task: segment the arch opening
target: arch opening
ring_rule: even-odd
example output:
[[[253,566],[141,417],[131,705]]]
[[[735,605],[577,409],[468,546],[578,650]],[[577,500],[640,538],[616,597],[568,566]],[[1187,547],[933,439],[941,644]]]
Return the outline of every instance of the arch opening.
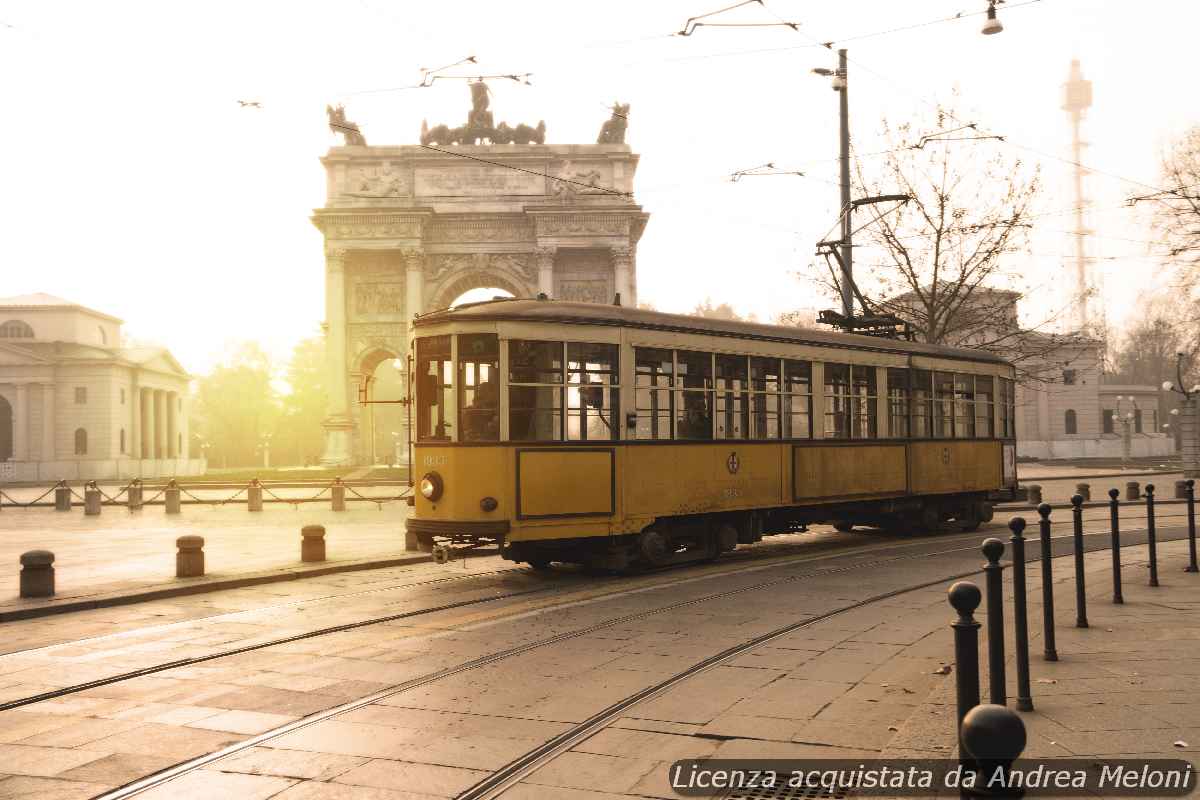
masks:
[[[498,298],[512,298],[516,295],[506,289],[497,287],[484,287],[470,289],[460,294],[450,302],[450,308],[473,303],[485,302]]]
[[[405,463],[407,440],[405,435],[406,407],[398,401],[405,397],[405,365],[397,353],[383,348],[377,348],[365,354],[361,360],[358,373],[360,377],[359,392],[359,403],[359,426],[361,447],[360,460],[371,465],[397,465]]]

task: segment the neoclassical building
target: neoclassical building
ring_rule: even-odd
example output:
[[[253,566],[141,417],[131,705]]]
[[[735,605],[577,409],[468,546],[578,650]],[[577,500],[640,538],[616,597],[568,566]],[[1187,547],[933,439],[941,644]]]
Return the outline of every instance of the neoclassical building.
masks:
[[[331,387],[324,464],[362,463],[370,457],[368,409],[357,401],[384,359],[405,363],[413,315],[448,306],[468,289],[499,288],[521,298],[543,293],[555,299],[636,305],[636,247],[649,216],[634,202],[632,188],[638,158],[619,136],[606,137],[620,142],[582,145],[508,144],[450,144],[387,146],[352,145],[332,148],[322,160],[327,174],[327,202],[311,219],[324,236],[326,267],[326,344]]]
[[[198,474],[204,471],[203,461],[189,459],[187,387],[191,378],[165,348],[122,348],[120,319],[45,293],[0,298],[0,480],[32,481],[150,477]]]

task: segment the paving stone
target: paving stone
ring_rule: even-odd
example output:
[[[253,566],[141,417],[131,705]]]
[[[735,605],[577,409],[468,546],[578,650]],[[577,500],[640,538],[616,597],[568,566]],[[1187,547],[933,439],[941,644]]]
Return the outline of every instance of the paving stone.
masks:
[[[711,739],[662,733],[656,733],[615,728],[608,728],[597,733],[574,747],[572,751],[629,758],[643,758],[650,757],[662,761],[673,761],[686,758],[706,758],[716,750],[719,742]]]
[[[52,778],[21,776],[0,777],[0,800],[15,800],[19,797],[23,800],[83,800],[94,796],[107,789],[107,785]]]
[[[803,724],[793,735],[793,740],[801,743],[859,750],[881,751],[894,734],[886,725],[878,723],[857,723],[826,720],[818,718]]]
[[[343,755],[401,760],[414,750],[414,743],[423,737],[418,731],[390,726],[346,722],[336,719],[329,719],[300,729],[271,740],[271,746],[275,748],[339,754]]]
[[[227,690],[200,700],[197,704],[213,706],[227,710],[260,711],[271,713],[304,716],[330,708],[344,702],[343,698],[323,693],[281,690],[268,687],[231,687]]]
[[[226,711],[212,716],[207,716],[194,722],[188,723],[186,727],[208,730],[254,735],[282,726],[300,717],[249,711]]]
[[[509,789],[503,796],[507,800],[629,800],[629,794],[617,794],[600,791],[575,789],[557,786],[531,784],[522,782]]]
[[[367,762],[366,758],[333,754],[277,749],[267,746],[256,746],[222,759],[213,766],[221,771],[291,778],[302,780],[327,781],[346,771]]]
[[[294,783],[293,779],[235,773],[226,773],[210,769],[200,769],[181,776],[140,794],[139,797],[154,800],[209,800],[216,797],[236,798],[240,800],[264,800],[275,796]]]
[[[297,783],[276,796],[272,800],[442,800],[434,795],[373,787],[311,781]]]
[[[729,712],[720,715],[702,727],[701,732],[705,735],[713,737],[791,741],[792,735],[800,726],[800,720],[746,715]]]
[[[643,758],[628,758],[573,752],[569,752],[559,756],[524,779],[525,783],[590,790],[599,787],[619,793],[630,792],[636,784],[652,770],[659,768],[661,762]]]
[[[138,727],[142,723],[131,721],[85,718],[71,720],[70,725],[34,735],[19,742],[23,745],[70,748],[83,746],[102,738]]]
[[[104,757],[109,752],[101,748],[86,750],[1,744],[0,749],[0,765],[4,773],[16,776],[54,777],[71,769]]]
[[[483,771],[398,761],[376,759],[347,771],[336,778],[334,782],[393,789],[412,790],[435,796],[454,797],[490,773]]]
[[[208,753],[222,748],[241,739],[239,735],[148,723],[133,729],[94,741],[89,746],[106,754],[114,752],[155,755],[183,760]]]
[[[61,773],[60,777],[76,781],[91,782],[108,786],[119,786],[177,763],[176,758],[132,753],[115,753]]]
[[[69,716],[44,714],[33,711],[12,710],[0,713],[0,744],[14,743],[35,735],[69,726],[83,718]]]

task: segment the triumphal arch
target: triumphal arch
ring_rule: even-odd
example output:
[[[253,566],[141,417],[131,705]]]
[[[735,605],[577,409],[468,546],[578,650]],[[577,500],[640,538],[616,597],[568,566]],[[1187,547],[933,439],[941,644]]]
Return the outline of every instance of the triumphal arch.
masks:
[[[327,174],[327,202],[311,219],[324,236],[326,264],[326,335],[330,401],[323,464],[368,463],[376,438],[368,429],[368,409],[359,402],[377,366],[387,359],[407,359],[412,316],[448,306],[470,288],[501,288],[520,298],[544,294],[553,299],[632,305],[637,303],[636,246],[649,217],[634,200],[632,189],[638,158],[623,141],[629,106],[616,106],[594,144],[546,144],[546,125],[494,123],[485,83],[470,83],[472,106],[462,126],[422,124],[421,144],[373,146],[340,107],[328,109],[331,129],[345,136],[346,146],[333,147],[322,160]]]

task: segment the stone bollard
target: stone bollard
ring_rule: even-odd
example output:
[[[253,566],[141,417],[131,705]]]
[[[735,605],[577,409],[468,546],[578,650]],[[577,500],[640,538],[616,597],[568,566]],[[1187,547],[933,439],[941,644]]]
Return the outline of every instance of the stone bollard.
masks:
[[[94,481],[90,481],[85,485],[84,494],[85,501],[84,506],[84,511],[85,515],[90,516],[99,515],[101,512],[101,505],[102,497],[100,491]]]
[[[1087,502],[1091,500],[1090,489],[1090,484],[1086,483],[1078,483],[1076,486],[1076,494],[1082,497],[1084,502]]]
[[[342,512],[346,510],[345,490],[345,486],[339,477],[334,480],[331,491],[332,499],[332,510],[336,512]]]
[[[60,481],[55,490],[55,511],[70,511],[72,502],[71,491],[69,487]]]
[[[170,514],[177,514],[181,513],[181,491],[175,480],[171,478],[164,492],[165,504],[165,513]]]
[[[1126,490],[1125,499],[1128,501],[1132,501],[1140,499],[1140,486],[1138,481],[1130,481],[1126,483]]]
[[[257,479],[252,479],[247,490],[247,501],[248,511],[253,512],[261,512],[263,509],[262,492],[262,488]]]
[[[203,550],[204,542],[203,537],[195,535],[186,535],[177,538],[176,542],[178,550],[176,561],[176,576],[182,578],[203,576],[205,571],[204,554]]]
[[[1187,480],[1178,480],[1174,482],[1174,499],[1187,499]]]
[[[143,506],[143,488],[140,480],[136,479],[127,487],[127,505],[130,511],[140,510]]]
[[[1035,507],[1039,505],[1043,502],[1042,491],[1042,485],[1028,485],[1028,501],[1030,505]]]
[[[302,527],[301,532],[302,536],[301,557],[302,562],[317,562],[326,560],[325,537],[326,531],[323,525],[307,525]]]
[[[55,571],[53,565],[55,557],[52,552],[44,550],[34,550],[23,553],[20,557],[20,562],[22,566],[19,579],[20,597],[26,598],[52,597],[55,592]]]

